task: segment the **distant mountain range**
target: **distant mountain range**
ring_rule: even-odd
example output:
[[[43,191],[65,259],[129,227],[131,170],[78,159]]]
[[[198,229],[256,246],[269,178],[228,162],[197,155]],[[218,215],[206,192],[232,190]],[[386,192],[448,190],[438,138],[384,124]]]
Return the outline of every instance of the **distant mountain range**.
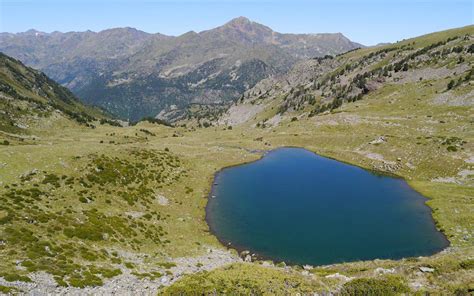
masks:
[[[0,33],[0,51],[22,61],[27,65],[42,71],[61,84],[69,88],[84,102],[102,107],[121,118],[134,121],[146,116],[155,116],[172,121],[193,115],[191,105],[222,106],[234,101],[264,78],[286,73],[297,62],[308,58],[339,54],[362,46],[339,33],[331,34],[281,34],[263,25],[251,21],[243,17],[239,17],[219,27],[198,33],[190,32],[176,37],[159,34],[151,34],[131,28],[118,28],[95,32],[90,31],[63,33],[59,32],[45,33],[33,30],[21,33]]]

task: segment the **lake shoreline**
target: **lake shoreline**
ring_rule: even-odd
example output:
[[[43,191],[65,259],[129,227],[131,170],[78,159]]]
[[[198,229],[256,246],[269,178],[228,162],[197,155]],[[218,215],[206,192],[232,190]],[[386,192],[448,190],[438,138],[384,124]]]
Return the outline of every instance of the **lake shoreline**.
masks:
[[[247,255],[251,255],[252,261],[271,261],[275,266],[282,262],[288,265],[296,265],[301,266],[305,265],[318,266],[330,266],[336,264],[340,264],[367,261],[382,260],[390,260],[399,261],[412,256],[385,257],[366,259],[344,260],[328,263],[319,264],[305,263],[300,263],[289,260],[282,259],[272,256],[264,255],[256,251],[251,248],[238,245],[228,240],[222,239],[217,233],[213,225],[209,209],[212,199],[217,198],[215,191],[216,187],[219,186],[218,177],[224,171],[231,168],[242,166],[259,161],[268,154],[286,148],[293,148],[302,149],[312,153],[317,156],[359,168],[372,174],[399,179],[405,182],[408,187],[424,198],[424,206],[430,210],[430,217],[436,231],[440,233],[444,239],[445,245],[440,248],[436,248],[431,254],[427,255],[415,256],[418,257],[430,257],[450,249],[451,242],[443,231],[439,229],[437,221],[433,215],[433,210],[426,202],[431,199],[422,194],[406,180],[403,176],[389,172],[367,168],[362,165],[353,163],[345,160],[341,160],[312,149],[304,147],[283,145],[270,150],[258,150],[257,153],[261,153],[257,159],[227,166],[220,169],[214,173],[210,186],[210,190],[208,194],[208,200],[205,207],[205,219],[209,229],[210,234],[217,238],[220,244],[228,249],[235,250],[239,256],[243,257],[242,260]],[[241,256],[243,252],[245,255]]]

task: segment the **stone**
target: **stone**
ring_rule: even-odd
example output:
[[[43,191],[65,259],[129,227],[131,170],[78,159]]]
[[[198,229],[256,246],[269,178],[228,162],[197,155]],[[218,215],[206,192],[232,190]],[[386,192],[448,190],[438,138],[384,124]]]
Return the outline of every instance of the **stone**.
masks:
[[[386,138],[383,136],[381,136],[376,139],[368,143],[373,145],[384,143],[382,142],[386,142]]]
[[[426,267],[422,267],[424,266],[420,267],[419,266],[420,271],[421,271],[425,273],[431,273],[435,271],[435,269],[434,268]]]
[[[274,266],[273,262],[269,261],[264,261],[262,264],[262,266],[267,267],[272,267]]]
[[[389,269],[385,269],[380,267],[375,269],[375,273],[380,274],[390,274],[395,272],[395,269],[393,268]]]
[[[159,205],[163,206],[167,206],[169,204],[169,200],[164,196],[159,194],[156,194],[155,197],[156,200]]]
[[[340,273],[336,273],[334,274],[333,274],[325,276],[325,278],[330,278],[339,279],[344,281],[348,281],[354,278],[350,277],[348,277],[344,275],[338,274]]]

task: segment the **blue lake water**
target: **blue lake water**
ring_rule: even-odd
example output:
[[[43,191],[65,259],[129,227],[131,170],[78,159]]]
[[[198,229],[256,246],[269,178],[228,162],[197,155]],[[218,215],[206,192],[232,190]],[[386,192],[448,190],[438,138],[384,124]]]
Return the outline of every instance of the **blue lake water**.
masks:
[[[207,219],[212,232],[223,242],[241,250],[249,250],[262,257],[294,264],[311,264],[315,265],[381,258],[399,258],[434,254],[449,245],[445,236],[437,230],[432,219],[430,208],[425,205],[426,198],[412,189],[403,179],[379,175],[361,168],[319,156],[307,150],[299,148],[281,148],[268,153],[261,159],[251,163],[224,169],[215,176],[215,183],[207,207]]]

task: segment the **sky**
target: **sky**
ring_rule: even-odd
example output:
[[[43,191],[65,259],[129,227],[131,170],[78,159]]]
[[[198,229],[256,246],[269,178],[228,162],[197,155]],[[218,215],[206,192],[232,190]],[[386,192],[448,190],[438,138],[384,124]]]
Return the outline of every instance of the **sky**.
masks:
[[[384,42],[392,42],[436,31],[474,24],[474,0],[363,0],[359,1],[349,0],[231,0],[115,0],[0,0],[0,32],[22,32],[32,28],[43,32],[62,31],[60,32],[89,30],[96,31],[117,27],[132,27],[151,33],[160,33],[168,35],[179,35],[192,30],[197,32],[221,25],[235,17],[243,16],[283,33],[329,33],[340,32],[352,40],[368,46]]]

